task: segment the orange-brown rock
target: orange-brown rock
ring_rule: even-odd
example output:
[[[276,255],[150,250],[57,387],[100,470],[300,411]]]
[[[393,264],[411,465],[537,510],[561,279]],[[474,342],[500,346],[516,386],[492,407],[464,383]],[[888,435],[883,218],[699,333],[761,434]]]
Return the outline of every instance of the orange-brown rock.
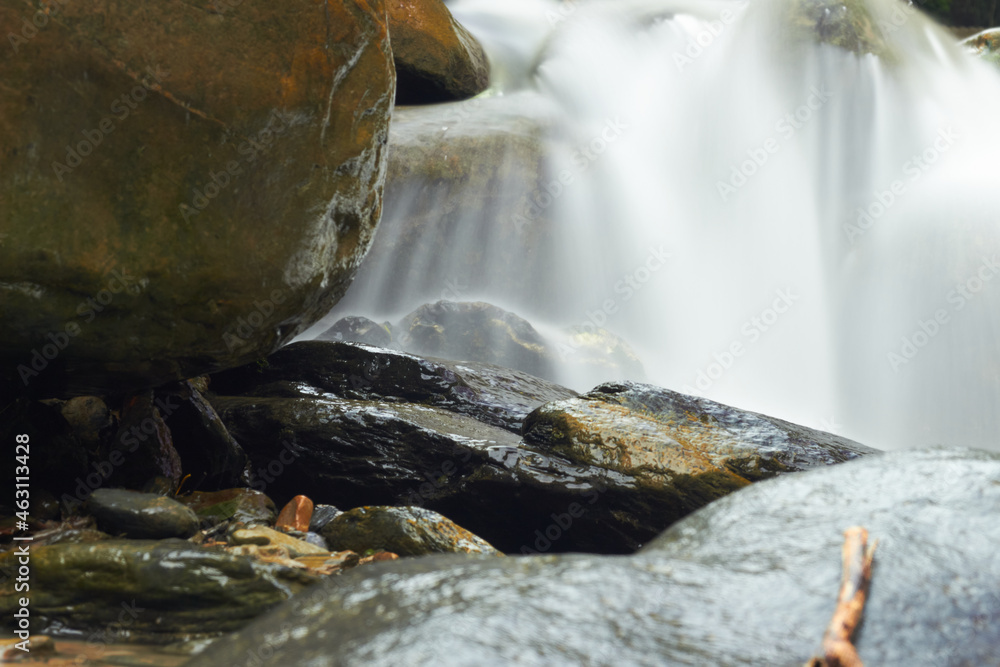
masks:
[[[420,104],[469,98],[485,90],[489,85],[489,62],[479,42],[461,25],[455,20],[442,0],[388,0],[388,10],[393,56],[398,77],[396,101],[400,104]]]
[[[260,359],[316,320],[343,294],[369,245],[380,211],[388,126],[395,89],[385,7],[381,0],[292,0],[280,3],[194,1],[181,3],[92,1],[49,4],[49,14],[18,0],[0,0],[0,25],[12,27],[0,69],[0,382],[52,395],[124,392]]]
[[[286,504],[281,511],[277,519],[275,526],[278,530],[308,532],[313,512],[314,506],[313,502],[307,497],[303,495],[298,495]]]

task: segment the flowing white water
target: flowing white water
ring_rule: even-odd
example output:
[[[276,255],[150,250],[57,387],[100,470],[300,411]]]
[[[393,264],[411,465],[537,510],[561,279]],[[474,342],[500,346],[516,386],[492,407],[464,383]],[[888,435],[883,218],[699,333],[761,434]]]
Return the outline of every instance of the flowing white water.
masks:
[[[478,204],[483,192],[470,192],[459,230],[432,256],[417,260],[408,275],[397,268],[407,253],[366,265],[345,301],[324,324],[347,314],[396,315],[438,298],[482,299],[513,310],[540,328],[595,322],[622,336],[637,349],[652,383],[848,435],[875,447],[894,448],[940,443],[1000,448],[1000,359],[996,327],[1000,313],[1000,152],[1000,73],[962,53],[948,33],[898,0],[851,1],[849,5],[768,0],[741,2],[577,2],[460,0],[449,7],[485,45],[493,61],[497,84],[490,97],[462,106],[466,127],[493,127],[520,107],[544,129],[547,172],[548,196],[512,178],[491,209]],[[819,34],[834,42],[846,13],[868,11],[877,55],[856,53],[807,36]],[[529,248],[507,222],[527,208],[534,202],[553,227],[554,243]],[[379,234],[393,230],[393,218],[411,214],[406,205],[387,210]],[[822,24],[805,30],[791,17],[793,5]],[[566,375],[566,383],[583,390],[606,378]],[[475,271],[464,258],[472,251],[486,258]],[[509,287],[531,275],[531,289]]]

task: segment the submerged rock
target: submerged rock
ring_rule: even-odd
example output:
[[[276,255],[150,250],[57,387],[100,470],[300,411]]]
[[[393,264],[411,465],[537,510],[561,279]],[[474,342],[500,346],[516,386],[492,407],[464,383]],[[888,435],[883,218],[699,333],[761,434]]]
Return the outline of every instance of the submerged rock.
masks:
[[[492,545],[438,513],[418,507],[398,507],[370,506],[352,509],[337,516],[322,529],[322,535],[333,550],[349,550],[362,553],[369,549],[379,549],[405,556],[419,556],[436,553],[460,553],[494,555],[502,555]]]
[[[357,342],[382,347],[387,347],[391,345],[392,339],[388,323],[379,324],[365,317],[349,316],[340,319],[330,328],[318,336],[316,340],[329,341]]]
[[[802,665],[817,651],[835,605],[840,584],[842,533],[847,526],[864,525],[878,541],[872,585],[856,644],[865,665],[932,665],[993,664],[1000,639],[1000,624],[993,622],[1000,607],[1000,562],[994,552],[1000,537],[1000,455],[967,450],[934,450],[893,453],[763,482],[721,500],[677,524],[640,553],[626,557],[571,555],[503,559],[438,556],[364,568],[300,595],[235,635],[222,639],[189,663],[189,667],[230,664],[263,644],[273,650],[272,658],[259,654],[262,665],[481,664],[496,662],[538,665],[637,664]]]
[[[962,41],[961,45],[984,61],[1000,66],[1000,29],[990,29],[971,36]]]
[[[587,378],[598,377],[597,383],[615,380],[625,380],[642,381],[646,376],[644,367],[637,353],[624,339],[605,329],[596,327],[588,321],[587,325],[575,325],[565,332],[566,338],[558,343],[557,349],[560,361],[561,373],[574,378],[583,376]],[[586,386],[593,385],[589,381]]]
[[[397,337],[405,349],[422,355],[488,363],[515,369],[540,377],[551,379],[555,372],[555,360],[550,345],[529,322],[513,313],[483,302],[463,302],[440,301],[422,306],[405,317],[398,327],[401,332]]]
[[[461,25],[455,20],[442,0],[389,0],[387,4],[393,56],[397,77],[396,104],[422,104],[464,99],[485,91],[489,85],[490,66],[486,55],[478,41]]]
[[[113,622],[121,625],[123,638],[163,641],[235,630],[318,579],[302,572],[198,547],[182,540],[146,541],[109,540],[85,544],[59,544],[31,549],[31,611],[34,630],[48,627],[68,631],[104,630]],[[0,606],[6,627],[19,603],[13,578],[0,585]],[[0,555],[0,570],[17,559],[13,551]]]
[[[621,337],[590,322],[542,335],[531,323],[514,313],[484,302],[440,301],[421,306],[393,326],[387,322],[379,325],[364,317],[351,316],[342,318],[330,329],[315,338],[319,341],[352,341],[404,350],[411,353],[458,361],[484,363],[518,370],[535,376],[576,386],[587,386],[611,380],[642,380],[645,376],[643,365],[634,349]]]
[[[100,529],[109,534],[138,539],[160,539],[176,537],[186,538],[194,534],[199,528],[199,519],[191,509],[171,498],[119,489],[98,489],[92,493],[87,502],[87,509],[95,518]]]
[[[26,27],[11,33],[11,51],[0,63],[0,77],[15,93],[0,97],[0,150],[4,166],[0,182],[0,382],[51,395],[137,390],[258,359],[312,324],[343,294],[370,242],[380,211],[384,164],[395,78],[384,4],[341,0],[320,4],[295,0],[280,5],[243,3],[220,11],[142,3],[65,3],[52,18],[17,3],[0,4],[0,24]]]

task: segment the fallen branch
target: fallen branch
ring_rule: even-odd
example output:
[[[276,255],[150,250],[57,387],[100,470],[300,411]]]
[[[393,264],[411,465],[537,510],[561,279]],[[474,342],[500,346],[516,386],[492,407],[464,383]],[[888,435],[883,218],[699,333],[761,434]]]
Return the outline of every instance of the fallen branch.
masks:
[[[873,558],[877,540],[868,548],[868,532],[864,527],[853,526],[844,531],[845,538],[842,550],[843,572],[841,585],[836,608],[823,638],[823,657],[814,657],[805,667],[864,667],[862,662],[852,642],[852,637],[862,617],[870,583]]]

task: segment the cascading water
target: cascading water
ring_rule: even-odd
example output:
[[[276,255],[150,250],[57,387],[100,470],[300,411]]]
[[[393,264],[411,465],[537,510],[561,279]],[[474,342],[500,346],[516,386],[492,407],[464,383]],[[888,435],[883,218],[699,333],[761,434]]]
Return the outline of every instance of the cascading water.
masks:
[[[481,299],[515,311],[547,333],[571,325],[603,327],[627,339],[643,359],[648,382],[840,433],[885,449],[941,443],[997,448],[1000,358],[994,325],[1000,314],[1000,173],[992,166],[1000,152],[1000,74],[962,52],[950,35],[911,7],[895,0],[707,2],[577,2],[462,0],[450,8],[490,51],[496,85],[485,97],[465,103],[397,111],[395,133],[420,132],[427,150],[414,153],[443,165],[424,181],[390,182],[379,240],[346,298],[320,327],[348,313],[394,318],[428,301]],[[438,243],[395,238],[419,214]],[[579,390],[610,378],[573,375],[567,370],[562,381]],[[450,178],[449,163],[473,161],[464,173],[490,173],[491,178]],[[490,149],[460,153],[464,136],[485,136]]]

